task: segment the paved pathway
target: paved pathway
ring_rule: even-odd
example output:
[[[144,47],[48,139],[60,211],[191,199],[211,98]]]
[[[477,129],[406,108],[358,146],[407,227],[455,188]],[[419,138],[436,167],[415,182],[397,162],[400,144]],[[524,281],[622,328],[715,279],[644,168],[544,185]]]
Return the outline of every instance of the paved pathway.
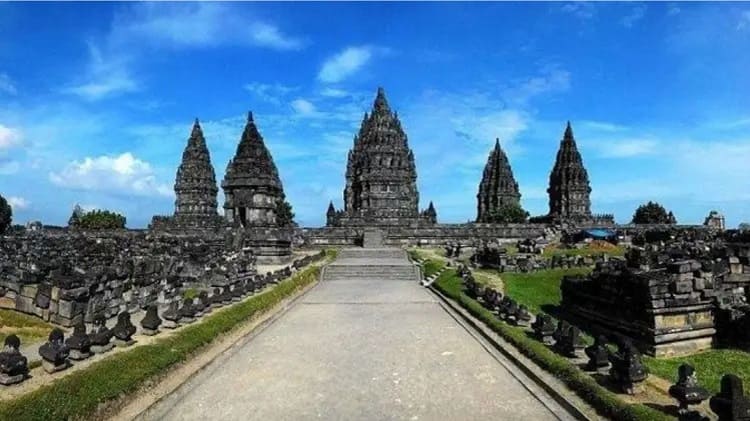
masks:
[[[429,292],[420,286],[405,255],[392,251],[366,253],[355,251],[342,253],[340,259],[327,268],[325,279],[265,330],[237,345],[145,414],[143,419],[216,420],[293,420],[319,418],[329,420],[479,420],[542,420],[571,418],[553,400],[502,357],[488,350],[444,309]]]

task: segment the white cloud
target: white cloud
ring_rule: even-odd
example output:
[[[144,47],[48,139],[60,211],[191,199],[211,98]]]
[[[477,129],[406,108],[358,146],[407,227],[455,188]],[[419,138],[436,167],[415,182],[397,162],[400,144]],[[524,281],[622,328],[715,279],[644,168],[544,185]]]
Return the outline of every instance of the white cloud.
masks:
[[[371,60],[373,53],[373,49],[368,46],[354,46],[346,48],[342,51],[328,58],[323,64],[318,75],[318,79],[327,83],[335,83],[343,80],[355,73]]]
[[[283,33],[278,27],[247,15],[233,6],[216,3],[187,3],[179,4],[143,3],[134,6],[117,16],[110,39],[114,43],[120,45],[129,45],[136,42],[159,47],[176,48],[209,47],[225,45],[254,46],[282,50],[296,50],[303,46],[303,40]]]
[[[64,92],[78,96],[91,101],[95,101],[106,97],[138,90],[139,86],[130,73],[129,66],[130,59],[126,56],[110,55],[104,55],[99,47],[89,42],[89,62],[85,77],[82,82],[63,88]]]
[[[621,19],[621,23],[624,27],[628,28],[632,28],[636,22],[642,19],[645,15],[646,9],[646,5],[639,5],[632,8],[629,14],[628,14]]]
[[[298,98],[291,102],[292,107],[295,112],[304,116],[311,116],[317,114],[317,110],[314,104],[307,100],[300,98]]]
[[[137,158],[130,151],[120,155],[114,156],[87,157],[80,161],[73,161],[60,171],[49,173],[50,181],[56,185],[74,189],[111,192],[149,196],[164,196],[168,197],[173,195],[172,188],[168,185],[157,181],[154,171],[150,164]]]
[[[681,13],[681,8],[674,4],[670,4],[668,9],[667,11],[667,15],[670,16],[675,16]]]
[[[255,82],[244,85],[244,89],[263,101],[277,105],[279,105],[288,94],[297,90],[297,87],[292,87],[277,83],[269,84]]]
[[[352,95],[349,92],[342,89],[335,88],[331,87],[326,87],[320,91],[320,95],[325,97],[334,98],[342,98],[347,97]]]
[[[542,94],[567,91],[570,87],[570,81],[571,77],[570,72],[555,66],[547,66],[539,74],[518,82],[513,86],[507,89],[504,95],[508,100],[523,104],[536,97]]]
[[[567,3],[561,7],[561,10],[566,13],[568,13],[580,19],[584,20],[593,18],[595,14],[595,6],[593,3],[581,1],[574,1],[576,2]]]
[[[17,94],[17,90],[15,84],[8,74],[4,73],[0,73],[0,93],[4,93],[8,94],[13,95]]]
[[[8,205],[9,204],[14,212],[21,210],[27,209],[31,203],[26,199],[22,197],[15,196],[11,196],[7,198]]]
[[[655,154],[660,145],[655,139],[645,139],[635,138],[633,139],[625,139],[614,141],[606,141],[598,143],[601,148],[601,156],[607,158],[627,158]]]
[[[742,12],[741,12],[738,24],[737,25],[737,30],[743,30],[750,29],[750,10],[746,10]]]
[[[19,146],[21,143],[21,132],[17,129],[13,128],[0,124],[0,151],[7,150]]]

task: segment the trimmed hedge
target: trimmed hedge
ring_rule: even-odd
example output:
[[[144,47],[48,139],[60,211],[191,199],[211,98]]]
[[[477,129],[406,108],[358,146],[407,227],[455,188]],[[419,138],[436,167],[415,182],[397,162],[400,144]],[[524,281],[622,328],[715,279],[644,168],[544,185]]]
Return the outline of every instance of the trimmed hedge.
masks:
[[[117,354],[95,363],[86,369],[56,380],[51,384],[12,400],[0,402],[0,420],[51,420],[88,418],[93,415],[101,404],[135,391],[149,380],[154,379],[176,364],[186,361],[195,353],[221,335],[228,332],[257,314],[269,309],[302,288],[316,281],[320,273],[320,266],[308,268],[281,282],[276,286],[257,295],[207,316],[198,323],[185,327],[169,337],[162,338],[151,344],[137,347],[130,351]],[[335,257],[335,251],[327,251],[327,258]]]
[[[514,346],[522,353],[544,369],[562,381],[577,394],[595,408],[601,415],[618,420],[636,421],[645,420],[670,420],[674,418],[641,404],[629,404],[622,401],[613,393],[601,386],[590,376],[582,371],[565,358],[555,353],[542,343],[532,339],[522,329],[508,325],[503,322],[479,303],[463,293],[462,280],[452,268],[444,272],[433,285],[441,292],[458,303],[476,317]]]

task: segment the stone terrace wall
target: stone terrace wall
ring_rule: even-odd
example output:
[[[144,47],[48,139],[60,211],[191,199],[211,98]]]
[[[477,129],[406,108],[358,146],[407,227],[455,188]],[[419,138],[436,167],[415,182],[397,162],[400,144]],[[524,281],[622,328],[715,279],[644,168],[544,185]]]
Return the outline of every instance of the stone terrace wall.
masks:
[[[1,237],[0,242],[0,307],[35,315],[59,325],[70,326],[82,318],[87,322],[100,315],[112,317],[121,311],[142,308],[153,302],[166,303],[179,298],[182,285],[217,285],[226,284],[255,273],[254,259],[242,252],[233,252],[226,243],[224,237],[207,233],[199,236],[156,235],[144,232],[122,231],[93,233],[60,231],[41,231]]]
[[[455,242],[460,242],[464,244],[473,244],[479,240],[493,240],[502,239],[513,241],[523,238],[533,238],[541,236],[547,227],[542,224],[442,224],[431,226],[403,227],[394,227],[382,228],[384,244],[394,246],[404,245],[409,246],[419,245],[424,246],[440,246]],[[305,240],[305,244],[310,246],[349,245],[361,245],[364,230],[350,227],[327,227],[302,229],[302,235]]]

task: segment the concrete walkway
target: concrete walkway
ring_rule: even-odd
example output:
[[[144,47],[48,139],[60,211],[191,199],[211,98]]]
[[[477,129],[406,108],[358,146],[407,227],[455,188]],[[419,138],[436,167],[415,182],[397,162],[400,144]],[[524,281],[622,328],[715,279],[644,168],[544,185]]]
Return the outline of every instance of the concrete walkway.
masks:
[[[430,293],[419,285],[415,276],[408,280],[401,279],[414,270],[406,258],[387,253],[364,254],[359,250],[355,254],[341,253],[342,257],[327,268],[325,279],[265,330],[237,345],[143,415],[142,419],[217,420],[295,420],[316,418],[330,420],[376,420],[387,419],[410,420],[537,420],[570,419],[569,415],[548,396],[501,356],[489,350],[452,317]],[[359,265],[362,271],[352,270]]]

